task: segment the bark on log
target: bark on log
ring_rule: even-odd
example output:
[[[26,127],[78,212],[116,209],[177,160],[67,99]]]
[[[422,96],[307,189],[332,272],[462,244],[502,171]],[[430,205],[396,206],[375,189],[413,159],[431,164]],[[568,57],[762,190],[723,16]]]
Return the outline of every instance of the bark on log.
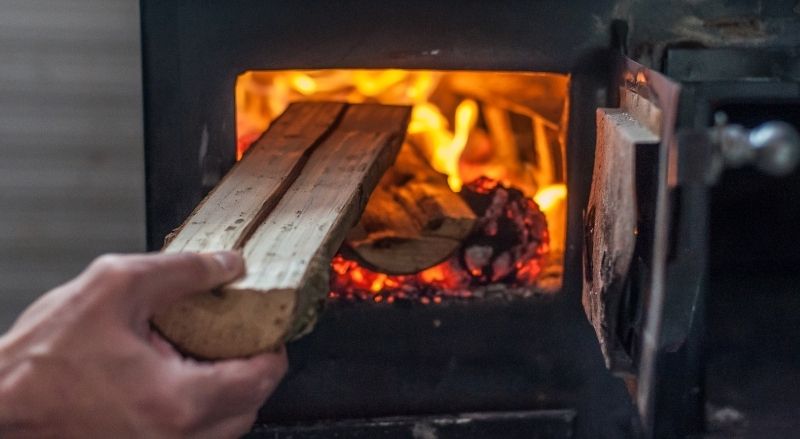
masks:
[[[271,349],[309,330],[328,291],[328,277],[330,260],[359,216],[371,192],[394,159],[402,142],[410,112],[408,107],[373,105],[309,104],[291,106],[286,112],[197,209],[163,251],[204,251],[242,249],[248,270],[244,278],[213,293],[197,295],[177,304],[153,319],[156,327],[182,351],[198,357],[214,359],[246,356]],[[292,145],[291,151],[303,150],[296,158],[307,157],[305,163],[282,159]],[[324,120],[312,115],[325,115]]]
[[[449,188],[446,177],[436,171],[420,157],[411,145],[405,144],[398,156],[396,163],[384,176],[370,199],[358,224],[349,233],[347,243],[361,263],[375,271],[391,274],[413,274],[440,263],[452,255],[472,229],[476,219],[474,213],[461,198]]]

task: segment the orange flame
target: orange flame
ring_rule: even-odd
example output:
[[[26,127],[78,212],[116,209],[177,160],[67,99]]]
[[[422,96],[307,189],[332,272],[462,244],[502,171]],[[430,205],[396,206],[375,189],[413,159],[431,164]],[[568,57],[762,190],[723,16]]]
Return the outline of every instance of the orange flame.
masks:
[[[331,70],[249,71],[239,76],[236,85],[237,160],[269,125],[292,101],[315,100],[413,105],[413,110],[407,132],[407,141],[426,157],[433,168],[446,175],[451,190],[458,192],[465,183],[481,176],[486,176],[506,186],[514,186],[535,200],[548,220],[550,250],[560,252],[564,246],[567,192],[563,165],[567,106],[567,79],[555,78],[564,75],[546,74],[436,71],[387,69],[383,70]],[[408,276],[393,276],[372,272],[350,261],[339,258],[333,261],[332,269],[360,288],[376,293],[388,288],[397,289],[410,280]],[[422,283],[458,290],[459,276],[444,263],[418,273],[415,278]],[[529,136],[531,153],[501,147],[500,143],[513,143],[518,141],[513,132],[510,117],[512,111],[530,118]],[[539,265],[516,267],[528,277],[535,278],[541,270]],[[561,109],[561,113],[542,115],[550,106]],[[477,82],[477,87],[458,88],[460,84]],[[496,135],[497,126],[506,127],[505,135]],[[493,96],[488,90],[501,90]]]
[[[465,168],[462,155],[473,140],[485,97],[454,94],[455,104],[447,115],[433,96],[443,83],[459,81],[461,76],[475,77],[492,84],[501,82],[494,73],[454,72],[388,69],[384,70],[334,70],[249,71],[239,76],[236,85],[237,158],[241,158],[244,152],[291,102],[299,100],[319,100],[412,105],[413,109],[408,131],[409,137],[428,158],[435,169],[447,175],[449,184],[454,191],[458,191],[463,183]],[[529,195],[533,195],[539,187],[557,182],[552,169],[559,166],[548,150],[546,130],[555,128],[531,109],[530,114],[534,124],[537,164],[519,168],[505,162],[509,159],[500,153],[494,153],[496,160],[486,159],[475,169],[471,169],[468,180],[484,175],[508,185],[519,187]],[[518,87],[536,89],[538,75],[519,73],[502,75],[503,81],[524,81]],[[566,99],[565,90],[558,90],[552,99]],[[535,173],[537,182],[530,179]]]

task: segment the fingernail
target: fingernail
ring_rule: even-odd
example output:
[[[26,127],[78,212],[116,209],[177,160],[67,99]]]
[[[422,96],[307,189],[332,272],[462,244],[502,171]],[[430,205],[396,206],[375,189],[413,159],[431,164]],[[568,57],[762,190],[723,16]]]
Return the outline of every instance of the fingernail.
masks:
[[[220,252],[216,252],[213,256],[224,269],[229,272],[238,272],[241,262],[241,256],[237,252],[229,251],[224,251]]]

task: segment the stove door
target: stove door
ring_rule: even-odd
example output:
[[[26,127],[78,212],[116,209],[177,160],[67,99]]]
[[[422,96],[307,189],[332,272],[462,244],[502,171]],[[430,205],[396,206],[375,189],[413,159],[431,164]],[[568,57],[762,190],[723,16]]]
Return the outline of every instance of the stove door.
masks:
[[[597,133],[593,179],[588,204],[584,212],[583,292],[582,301],[586,314],[594,329],[608,368],[624,379],[638,407],[646,428],[652,424],[653,400],[656,366],[663,340],[664,312],[671,212],[670,195],[671,182],[675,181],[673,142],[680,86],[662,75],[627,59],[622,59],[619,80],[619,106],[615,108],[599,108],[596,113]],[[684,337],[688,334],[690,322],[686,320],[685,325]],[[694,309],[687,309],[688,316]]]

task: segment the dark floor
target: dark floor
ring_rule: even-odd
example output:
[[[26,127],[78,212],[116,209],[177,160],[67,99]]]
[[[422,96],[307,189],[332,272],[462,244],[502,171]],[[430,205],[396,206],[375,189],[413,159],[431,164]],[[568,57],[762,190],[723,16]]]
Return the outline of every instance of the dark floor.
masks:
[[[707,357],[707,391],[709,427],[713,430],[717,423],[725,424],[726,430],[717,430],[715,437],[770,438],[800,438],[800,274],[786,275],[733,275],[729,273],[724,276],[720,275],[712,276],[709,287]]]

